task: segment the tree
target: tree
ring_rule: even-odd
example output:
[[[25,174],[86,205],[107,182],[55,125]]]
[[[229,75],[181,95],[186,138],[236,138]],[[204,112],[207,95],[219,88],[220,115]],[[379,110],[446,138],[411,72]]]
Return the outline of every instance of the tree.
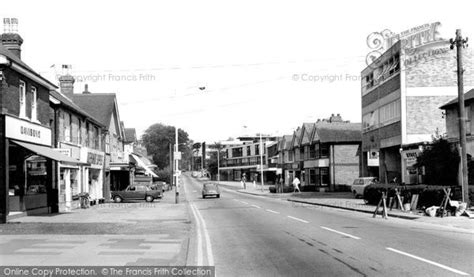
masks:
[[[163,169],[170,165],[170,144],[174,147],[175,139],[175,127],[166,125],[159,123],[157,123],[150,126],[145,132],[142,137],[143,144],[146,148],[148,153],[152,155],[154,163],[158,166],[159,169]],[[188,152],[189,145],[188,145],[190,141],[188,137],[188,133],[181,129],[178,129],[178,139],[179,143],[178,147],[179,151],[186,153]]]
[[[451,145],[445,138],[439,136],[433,138],[433,141],[430,146],[421,153],[418,157],[416,166],[420,168],[424,167],[425,173],[425,183],[429,185],[457,185],[459,162],[459,154],[456,148]]]
[[[219,157],[221,165],[222,165],[223,157],[224,156],[222,152],[221,151],[222,147],[221,143],[217,142],[209,146],[209,148],[217,150],[211,153],[209,163],[208,161],[207,167],[208,171],[211,175],[212,176],[217,176],[218,170],[217,154],[219,153]]]

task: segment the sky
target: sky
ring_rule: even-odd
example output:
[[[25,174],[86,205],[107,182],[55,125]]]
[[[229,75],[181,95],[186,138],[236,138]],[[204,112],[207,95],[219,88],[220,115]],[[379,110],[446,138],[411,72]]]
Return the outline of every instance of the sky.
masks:
[[[387,29],[397,33],[428,23],[441,22],[441,35],[447,38],[454,37],[456,28],[461,28],[464,36],[474,36],[474,24],[469,1],[456,1],[456,4],[443,1],[229,1],[88,1],[6,1],[0,0],[0,18],[19,18],[18,30],[23,39],[22,59],[31,67],[57,85],[62,64],[71,65],[70,74],[76,77],[75,93],[81,93],[86,83],[92,93],[117,93],[120,117],[127,128],[135,128],[140,135],[154,122],[175,126],[186,130],[192,140],[213,142],[239,136],[260,133],[282,136],[291,133],[304,122],[311,122],[339,113],[344,119],[353,122],[361,122],[361,92],[360,73],[366,66],[366,56],[371,50],[367,44],[367,37],[372,33]]]

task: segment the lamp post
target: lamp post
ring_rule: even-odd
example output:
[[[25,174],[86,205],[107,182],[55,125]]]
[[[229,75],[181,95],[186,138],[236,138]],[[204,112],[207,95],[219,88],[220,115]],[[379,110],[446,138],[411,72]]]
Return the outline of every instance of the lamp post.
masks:
[[[179,202],[179,159],[181,159],[181,156],[178,150],[179,141],[178,140],[178,128],[176,123],[175,126],[175,144],[174,161],[175,169],[174,167],[175,185],[175,203],[178,204]],[[201,86],[197,88],[202,91],[205,90],[205,86]],[[175,92],[175,99],[176,97],[176,90]],[[176,111],[177,109],[177,102],[176,105]]]

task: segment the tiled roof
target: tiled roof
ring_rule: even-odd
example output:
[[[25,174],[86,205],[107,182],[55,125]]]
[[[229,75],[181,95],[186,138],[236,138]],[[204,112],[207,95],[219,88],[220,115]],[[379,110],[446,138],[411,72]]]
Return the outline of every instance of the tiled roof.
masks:
[[[30,73],[41,79],[44,82],[48,84],[51,88],[51,89],[56,88],[57,88],[57,86],[53,84],[45,78],[43,77],[35,71],[25,63],[17,56],[10,51],[0,43],[0,55],[6,56],[9,59],[15,63],[22,67]]]
[[[68,98],[59,92],[55,91],[50,91],[50,95],[57,99],[58,100],[65,106],[79,114],[87,118],[94,123],[102,127],[104,127],[105,126],[101,123],[91,115],[85,111],[80,107],[73,102]]]
[[[295,130],[293,137],[293,145],[291,146],[295,147],[299,147],[300,143],[300,140],[302,132],[302,128],[297,128],[299,129]]]
[[[125,142],[135,142],[137,139],[136,135],[136,131],[135,128],[126,128],[124,129],[125,135]]]
[[[100,122],[107,128],[109,128],[112,115],[115,107],[115,103],[116,95],[113,93],[91,93],[89,94],[74,94],[70,95],[71,99],[79,106],[85,110],[89,113]]]
[[[316,130],[312,140],[313,142],[318,141],[325,143],[326,142],[357,142],[362,140],[361,123],[332,123],[324,122],[315,124]]]
[[[303,127],[304,133],[302,134],[301,143],[303,145],[305,145],[310,144],[311,140],[311,138],[314,128],[314,123],[303,123]]]
[[[464,102],[470,102],[474,100],[474,89],[471,89],[471,90],[465,93],[464,96]],[[444,109],[451,108],[455,105],[458,104],[458,97],[457,97],[452,100],[444,105],[440,107],[440,109]]]

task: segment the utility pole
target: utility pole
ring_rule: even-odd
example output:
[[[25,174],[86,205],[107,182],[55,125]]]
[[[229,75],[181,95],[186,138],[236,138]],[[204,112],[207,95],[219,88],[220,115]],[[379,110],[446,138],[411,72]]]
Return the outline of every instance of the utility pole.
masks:
[[[260,153],[260,166],[261,184],[261,191],[263,191],[264,182],[263,171],[263,157],[264,147],[262,141],[262,136],[261,131],[259,135],[260,141],[259,151]]]
[[[169,142],[169,157],[170,175],[170,186],[173,187],[173,175],[174,171],[173,156],[172,144],[173,143]]]
[[[465,47],[468,39],[463,39],[461,34],[461,30],[457,28],[456,33],[456,39],[450,39],[451,47],[449,48],[454,49],[455,45],[457,49],[457,73],[458,95],[458,107],[459,129],[460,154],[462,175],[461,179],[462,197],[462,201],[466,203],[469,208],[469,198],[468,186],[467,165],[466,137],[465,127],[466,119],[464,97],[463,74],[464,72],[462,59],[463,51],[462,51]]]
[[[175,203],[178,204],[179,202],[179,178],[178,174],[179,168],[179,164],[178,145],[179,147],[178,140],[178,128],[179,127],[175,126],[175,152],[174,156],[175,172],[174,171],[175,177]]]

